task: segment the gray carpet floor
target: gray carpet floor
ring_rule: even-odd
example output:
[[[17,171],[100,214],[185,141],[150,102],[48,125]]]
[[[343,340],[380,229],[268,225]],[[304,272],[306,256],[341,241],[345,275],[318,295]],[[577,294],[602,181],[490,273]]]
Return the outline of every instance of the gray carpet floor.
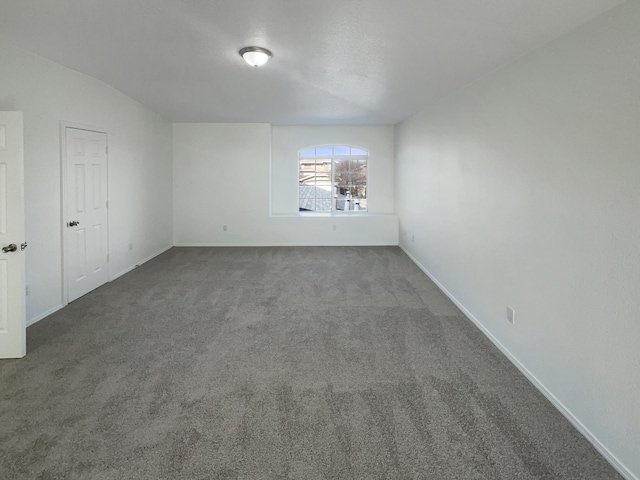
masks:
[[[0,361],[0,479],[613,479],[622,478],[397,247],[283,248],[174,248],[28,328],[28,355],[24,359]]]

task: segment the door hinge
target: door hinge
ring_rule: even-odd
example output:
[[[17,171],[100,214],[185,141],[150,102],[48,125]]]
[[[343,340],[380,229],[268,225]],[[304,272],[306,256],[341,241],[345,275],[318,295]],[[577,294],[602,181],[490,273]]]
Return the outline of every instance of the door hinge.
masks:
[[[109,263],[110,259],[110,254],[108,254],[107,253],[106,258],[107,263]]]
[[[110,201],[106,200],[106,208],[109,208],[109,202]]]
[[[108,154],[108,146],[105,146],[105,154],[109,155]]]

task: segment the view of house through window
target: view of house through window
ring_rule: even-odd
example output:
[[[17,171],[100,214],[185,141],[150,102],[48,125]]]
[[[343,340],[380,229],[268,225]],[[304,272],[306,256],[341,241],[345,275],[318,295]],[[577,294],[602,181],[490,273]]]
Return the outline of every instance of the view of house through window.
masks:
[[[320,212],[345,211],[343,212],[367,211],[367,173],[368,151],[360,148],[345,146],[330,145],[304,149],[299,152],[299,211]]]

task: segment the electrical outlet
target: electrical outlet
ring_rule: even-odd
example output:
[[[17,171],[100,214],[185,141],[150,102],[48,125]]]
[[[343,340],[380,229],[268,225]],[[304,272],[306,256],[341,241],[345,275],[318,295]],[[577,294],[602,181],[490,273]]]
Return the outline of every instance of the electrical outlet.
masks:
[[[227,231],[228,229],[227,225],[223,225],[223,231]]]
[[[509,307],[507,307],[507,319],[511,324],[515,324],[515,311],[513,308]]]
[[[28,285],[25,285],[25,295],[27,295],[27,296],[31,294],[31,289],[30,285],[26,284]]]
[[[337,226],[335,225],[333,225],[332,228],[333,231],[336,231],[337,230]]]

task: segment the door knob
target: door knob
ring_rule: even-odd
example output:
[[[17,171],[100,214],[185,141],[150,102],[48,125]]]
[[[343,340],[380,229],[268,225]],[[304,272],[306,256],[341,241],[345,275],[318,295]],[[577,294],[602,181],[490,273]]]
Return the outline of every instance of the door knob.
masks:
[[[10,244],[10,245],[3,247],[2,250],[5,253],[11,252],[15,252],[17,249],[17,245],[15,244]]]
[[[72,221],[67,223],[67,226],[70,227],[76,226],[80,224],[80,222],[76,221]]]

